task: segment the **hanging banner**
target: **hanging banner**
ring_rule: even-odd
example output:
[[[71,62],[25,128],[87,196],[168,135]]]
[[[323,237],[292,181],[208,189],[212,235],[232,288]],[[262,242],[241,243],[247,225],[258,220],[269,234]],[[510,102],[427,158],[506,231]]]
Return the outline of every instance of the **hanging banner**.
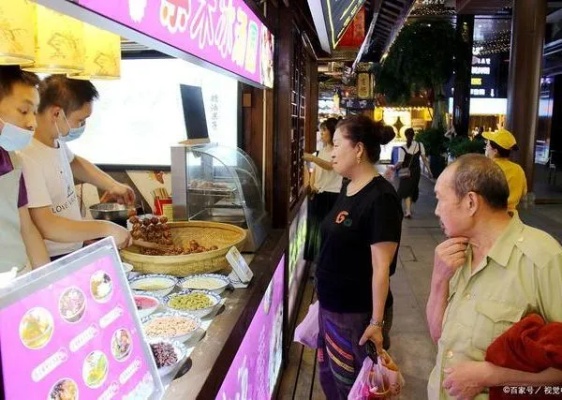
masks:
[[[77,3],[81,6],[151,37],[263,86],[272,88],[274,79],[273,60],[274,37],[267,28],[242,0],[218,1],[168,0],[114,0],[110,1],[90,0],[78,0]]]
[[[352,0],[348,1],[336,0],[308,0],[308,4],[310,9],[322,49],[330,53],[338,44],[344,34],[346,29],[365,2],[365,0]]]
[[[365,38],[366,33],[365,24],[365,7],[361,7],[361,8],[349,26],[345,31],[341,39],[337,44],[337,48],[359,48],[362,44]]]
[[[371,82],[372,84],[371,74],[367,72],[357,73],[357,94],[358,98],[363,99],[368,99],[372,98],[372,89]]]

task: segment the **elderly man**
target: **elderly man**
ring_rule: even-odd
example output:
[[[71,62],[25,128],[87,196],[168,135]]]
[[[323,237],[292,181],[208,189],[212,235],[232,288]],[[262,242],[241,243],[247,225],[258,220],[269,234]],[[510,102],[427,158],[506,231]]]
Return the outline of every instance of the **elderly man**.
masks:
[[[437,361],[428,383],[428,396],[429,400],[444,399],[488,399],[488,388],[492,386],[515,385],[532,386],[560,384],[562,380],[562,371],[550,368],[538,373],[529,373],[500,367],[484,361],[486,350],[493,340],[530,312],[539,313],[547,322],[562,321],[562,248],[556,240],[546,233],[523,224],[516,214],[508,212],[507,205],[509,191],[505,175],[496,163],[483,155],[469,154],[461,157],[443,172],[436,183],[435,191],[438,202],[435,212],[448,239],[436,247],[430,295],[426,311],[431,336],[438,345]]]

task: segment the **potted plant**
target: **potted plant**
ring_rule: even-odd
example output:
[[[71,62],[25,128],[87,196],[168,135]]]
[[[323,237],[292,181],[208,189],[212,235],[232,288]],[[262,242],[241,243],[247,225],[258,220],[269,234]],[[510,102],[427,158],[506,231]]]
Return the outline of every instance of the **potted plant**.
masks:
[[[455,159],[459,157],[464,154],[471,153],[475,153],[484,154],[485,150],[484,146],[482,141],[475,140],[471,140],[465,136],[458,136],[451,139],[448,144],[448,151],[451,158]]]
[[[447,150],[445,133],[444,129],[440,127],[434,128],[430,128],[419,131],[416,136],[416,140],[424,145],[425,150],[429,160],[431,172],[434,178],[437,178],[446,166],[446,158]]]

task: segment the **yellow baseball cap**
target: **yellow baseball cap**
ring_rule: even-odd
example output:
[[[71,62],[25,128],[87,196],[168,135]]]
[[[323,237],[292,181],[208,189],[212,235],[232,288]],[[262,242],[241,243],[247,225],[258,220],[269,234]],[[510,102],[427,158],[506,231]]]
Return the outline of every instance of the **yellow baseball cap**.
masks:
[[[498,145],[506,150],[517,149],[516,140],[512,133],[504,129],[501,129],[494,132],[487,131],[482,133],[482,136],[486,139],[496,143]]]

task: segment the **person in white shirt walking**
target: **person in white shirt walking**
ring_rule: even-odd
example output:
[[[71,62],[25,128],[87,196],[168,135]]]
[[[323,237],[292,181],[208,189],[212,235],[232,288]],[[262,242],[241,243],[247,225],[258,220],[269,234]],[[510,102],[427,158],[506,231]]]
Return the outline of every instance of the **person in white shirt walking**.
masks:
[[[407,140],[406,145],[400,148],[398,162],[394,167],[398,171],[403,168],[409,168],[410,172],[409,176],[399,176],[399,184],[397,192],[399,196],[404,202],[404,218],[412,218],[412,204],[416,202],[419,196],[419,183],[421,175],[420,157],[429,172],[430,171],[428,161],[425,154],[425,149],[423,144],[414,140],[415,133],[412,128],[405,129],[405,135]]]

